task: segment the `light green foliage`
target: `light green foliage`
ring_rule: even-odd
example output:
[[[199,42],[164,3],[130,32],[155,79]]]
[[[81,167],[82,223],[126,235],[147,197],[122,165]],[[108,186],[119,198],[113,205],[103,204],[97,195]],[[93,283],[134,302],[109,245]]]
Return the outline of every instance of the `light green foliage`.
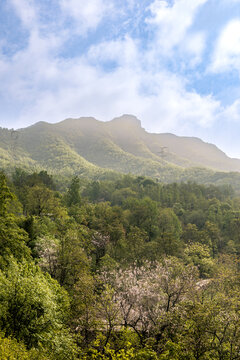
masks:
[[[204,278],[213,276],[216,269],[216,265],[215,261],[211,258],[210,254],[210,250],[208,246],[198,243],[194,243],[187,246],[184,251],[184,259],[185,257],[187,263],[191,263],[199,268],[200,276]]]
[[[81,198],[80,195],[80,181],[78,177],[74,177],[69,187],[66,196],[66,200],[65,198],[68,207],[72,206],[73,205],[80,205]]]
[[[49,353],[48,356],[43,348],[41,351],[39,351],[35,349],[27,350],[26,346],[22,343],[18,342],[14,339],[10,338],[6,338],[2,335],[0,335],[0,359],[3,360],[53,360],[52,356]]]
[[[8,185],[7,187],[6,179],[3,173],[0,173],[0,215],[2,216],[6,214],[7,212],[7,208],[10,202],[14,197],[12,193],[10,191]]]
[[[28,348],[37,347],[41,345],[50,349],[61,357],[63,353],[67,353],[71,354],[73,344],[69,335],[64,329],[64,324],[69,313],[69,302],[68,297],[65,291],[61,289],[57,282],[51,279],[49,275],[44,275],[39,268],[32,264],[24,262],[20,264],[13,260],[4,273],[0,272],[0,296],[1,300],[0,311],[0,326],[7,336],[13,336],[18,340],[23,342]]]
[[[157,230],[158,220],[158,210],[157,203],[149,198],[139,199],[130,198],[125,202],[124,207],[129,210],[129,221],[131,225],[136,226],[143,230],[147,233],[149,240],[154,238],[157,234],[158,228]]]
[[[25,231],[18,226],[16,219],[13,215],[8,215],[4,217],[0,217],[0,253],[1,263],[3,260],[3,264],[7,259],[7,257],[12,255],[18,259],[29,258],[30,256],[30,252],[26,245],[27,239],[27,235]]]
[[[148,258],[148,252],[146,252],[147,245],[145,241],[149,238],[148,237],[147,233],[143,230],[142,230],[135,226],[131,226],[127,235],[126,242],[125,258],[127,263],[132,263],[136,262],[140,264],[140,263]]]
[[[26,196],[26,210],[29,215],[43,216],[45,215],[54,217],[58,217],[60,218],[66,216],[66,211],[61,206],[60,200],[55,195],[53,191],[42,185],[35,185],[32,187],[28,188]]]
[[[97,339],[93,346],[96,348],[91,348],[88,355],[84,355],[79,359],[84,360],[139,360],[158,360],[157,354],[149,348],[145,348],[140,350],[134,348],[130,342],[126,341],[123,348],[119,350],[114,350],[116,349],[111,348],[110,344],[108,344],[104,347],[102,351],[100,351],[97,349],[100,345],[100,341],[98,340]]]
[[[84,250],[83,231],[82,233],[81,229],[72,228],[69,223],[69,228],[59,236],[59,242],[57,251],[58,253],[58,268],[56,277],[61,285],[65,286],[70,292],[72,288],[85,273],[89,266],[89,261],[86,254]]]
[[[182,239],[183,239],[185,243],[197,243],[195,242],[201,243],[202,238],[201,233],[198,229],[196,225],[197,224],[192,224],[190,223],[185,226],[185,227],[182,234]]]
[[[174,210],[168,209],[163,209],[160,213],[158,223],[159,229],[159,233],[157,241],[160,243],[160,246],[165,254],[170,255],[176,255],[180,253],[181,249],[180,236],[182,231],[181,224],[178,218],[173,211]]]
[[[78,280],[71,291],[72,297],[72,303],[71,324],[77,331],[80,336],[80,341],[83,347],[88,346],[91,341],[91,337],[93,332],[97,331],[100,325],[100,321],[97,317],[96,298],[95,287],[94,280],[90,273],[83,273],[83,271]]]
[[[9,213],[9,210],[11,210],[11,203],[15,198],[7,185],[5,176],[2,174],[0,174],[0,261],[2,266],[6,261],[8,256],[12,255],[20,259],[25,258],[23,257],[30,258],[30,252],[26,245],[27,235],[18,225],[17,217],[13,214]]]
[[[137,193],[133,190],[130,188],[124,188],[122,189],[117,189],[113,192],[112,197],[112,203],[118,205],[123,205],[127,198],[133,198],[137,196]]]

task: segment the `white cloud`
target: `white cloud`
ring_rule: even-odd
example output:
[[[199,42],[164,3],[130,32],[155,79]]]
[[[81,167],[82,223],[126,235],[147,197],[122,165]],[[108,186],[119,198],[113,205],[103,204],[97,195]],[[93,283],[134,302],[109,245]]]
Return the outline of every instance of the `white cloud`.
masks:
[[[194,92],[187,91],[185,87],[185,81],[180,77],[163,70],[153,73],[148,71],[141,63],[141,54],[134,40],[128,37],[118,42],[105,42],[97,47],[91,49],[87,57],[80,57],[73,59],[55,59],[52,53],[52,49],[58,46],[58,39],[53,38],[46,42],[36,34],[30,40],[28,48],[18,53],[0,74],[0,80],[3,85],[2,90],[16,99],[16,105],[24,103],[18,118],[19,126],[41,120],[53,122],[69,117],[77,117],[87,115],[96,117],[103,120],[110,119],[123,113],[129,113],[136,114],[143,122],[143,126],[149,130],[157,132],[164,131],[171,131],[183,134],[189,133],[196,126],[205,128],[211,126],[220,107],[219,103],[210,97],[204,97]],[[102,61],[120,59],[118,66],[114,71],[105,72],[89,62],[102,55]]]
[[[55,68],[53,81],[58,82],[57,91],[50,86],[41,89],[37,88],[31,89],[33,98],[35,97],[35,101],[31,101],[25,111],[23,111],[19,119],[20,123],[42,120],[53,122],[69,117],[92,116],[104,120],[110,119],[123,113],[131,113],[137,115],[143,122],[143,126],[149,130],[157,132],[166,131],[171,131],[183,134],[189,133],[197,126],[205,128],[209,127],[213,124],[219,109],[219,103],[210,97],[203,97],[193,92],[186,91],[180,79],[167,73],[163,72],[151,77],[148,73],[138,73],[130,68],[119,68],[114,72],[107,74],[97,71],[83,60],[79,60],[78,63],[63,63],[55,64]],[[146,94],[140,91],[145,79],[155,83],[155,94]],[[28,94],[27,87],[22,89],[27,98]],[[48,74],[42,74],[46,80]]]
[[[90,0],[86,1],[72,0],[60,0],[60,5],[62,9],[64,15],[68,15],[74,19],[76,26],[79,31],[84,33],[88,30],[97,28],[100,23],[108,10],[111,8],[111,4],[105,0]]]
[[[172,5],[166,0],[155,0],[149,7],[152,14],[153,15],[146,20],[150,24],[154,24],[158,29],[157,38],[158,42],[158,46],[168,55],[174,47],[178,46],[184,39],[188,30],[193,23],[194,18],[199,7],[205,4],[209,0],[175,0]]]
[[[151,122],[149,121],[148,128],[152,131],[171,131],[181,134],[186,134],[191,132],[194,128],[199,127],[207,128],[212,126],[215,120],[216,115],[220,108],[220,103],[212,98],[211,96],[201,96],[195,92],[187,91],[185,87],[184,81],[182,78],[165,71],[154,75],[151,80],[155,82],[155,94],[148,97],[148,105],[145,109],[142,115],[144,119],[155,119]],[[149,78],[148,74],[145,76]]]
[[[118,40],[106,41],[96,45],[92,46],[89,50],[87,56],[90,62],[94,64],[98,64],[105,63],[111,61],[120,66],[132,65],[136,70],[136,66],[139,61],[139,54],[136,41],[135,41],[129,36],[125,36],[125,38]]]
[[[181,49],[183,53],[183,55],[191,55],[190,60],[187,65],[189,67],[194,66],[200,62],[201,62],[202,56],[205,49],[206,37],[204,33],[202,32],[197,32],[195,33],[187,34],[184,42]]]
[[[224,111],[219,115],[223,118],[228,122],[232,122],[239,123],[240,125],[240,99],[238,99],[234,101],[233,104],[232,104],[224,109]]]
[[[21,20],[23,25],[28,28],[35,28],[38,22],[37,18],[36,5],[34,1],[35,0],[10,0],[10,3],[13,7],[16,13]]]
[[[208,71],[217,72],[223,72],[228,71],[234,69],[240,71],[240,20],[235,19],[228,23],[225,27],[220,35],[218,40],[212,57],[212,61]]]
[[[165,70],[163,66],[151,67],[148,62],[152,55],[156,61],[157,54],[139,47],[138,41],[127,35],[120,39],[103,42],[91,47],[87,54],[70,59],[59,58],[56,54],[66,39],[62,38],[62,34],[56,35],[49,33],[44,37],[33,27],[30,32],[28,47],[20,51],[9,61],[2,61],[0,68],[0,79],[2,86],[2,91],[15,99],[15,106],[20,108],[18,119],[19,127],[40,120],[54,122],[71,116],[76,117],[85,115],[94,116],[103,120],[110,119],[123,113],[134,113],[142,120],[145,127],[152,131],[172,131],[180,133],[188,132],[196,126],[205,127],[211,126],[220,107],[219,103],[209,96],[201,96],[195,92],[187,91],[184,79]],[[151,8],[154,17],[148,22],[156,24],[158,37],[164,37],[169,31],[169,35],[170,47],[177,45],[184,38],[188,40],[182,48],[183,52],[191,53],[194,59],[200,57],[204,47],[204,35],[200,33],[186,33],[192,22],[196,9],[207,0],[197,0],[193,1],[185,0],[177,0],[172,7],[166,5],[164,1],[154,3]],[[62,8],[80,24],[82,30],[87,30],[98,26],[106,11],[106,7],[99,7],[104,0],[93,0],[85,5],[73,0],[68,1],[62,0]],[[117,67],[110,71],[105,71],[99,65],[112,61],[117,63]],[[165,16],[161,18],[161,5],[166,11]],[[31,25],[33,20],[27,22]],[[11,0],[17,2],[21,0]]]

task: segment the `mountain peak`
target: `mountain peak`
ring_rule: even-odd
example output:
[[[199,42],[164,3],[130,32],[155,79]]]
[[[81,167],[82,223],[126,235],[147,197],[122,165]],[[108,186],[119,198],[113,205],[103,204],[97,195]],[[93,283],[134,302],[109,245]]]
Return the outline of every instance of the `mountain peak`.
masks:
[[[136,116],[129,114],[124,114],[123,116],[117,117],[110,121],[112,123],[116,124],[120,126],[125,126],[136,127],[141,128],[141,122]]]

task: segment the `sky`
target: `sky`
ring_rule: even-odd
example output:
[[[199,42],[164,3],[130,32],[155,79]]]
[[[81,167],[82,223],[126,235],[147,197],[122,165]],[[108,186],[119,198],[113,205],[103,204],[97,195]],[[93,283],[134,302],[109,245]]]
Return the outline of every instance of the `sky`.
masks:
[[[92,116],[103,121],[108,121],[123,114],[132,114],[138,117],[147,131],[160,133],[168,132],[183,136],[195,136],[215,144],[230,156],[240,158],[240,0],[0,0],[0,126],[15,129],[28,126],[38,121],[56,122],[72,117]]]

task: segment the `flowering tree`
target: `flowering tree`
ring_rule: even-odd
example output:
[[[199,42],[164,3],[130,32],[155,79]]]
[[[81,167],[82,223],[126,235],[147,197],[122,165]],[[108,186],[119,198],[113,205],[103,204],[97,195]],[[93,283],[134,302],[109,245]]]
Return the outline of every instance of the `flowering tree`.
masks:
[[[103,282],[109,284],[114,291],[111,298],[113,303],[118,306],[119,327],[131,327],[138,335],[141,342],[148,337],[154,337],[157,343],[160,341],[165,330],[172,326],[171,318],[178,309],[178,305],[195,291],[198,273],[195,267],[182,265],[176,258],[167,258],[160,263],[146,263],[140,267],[135,266],[125,269],[120,269],[109,272],[102,272],[100,277]]]

